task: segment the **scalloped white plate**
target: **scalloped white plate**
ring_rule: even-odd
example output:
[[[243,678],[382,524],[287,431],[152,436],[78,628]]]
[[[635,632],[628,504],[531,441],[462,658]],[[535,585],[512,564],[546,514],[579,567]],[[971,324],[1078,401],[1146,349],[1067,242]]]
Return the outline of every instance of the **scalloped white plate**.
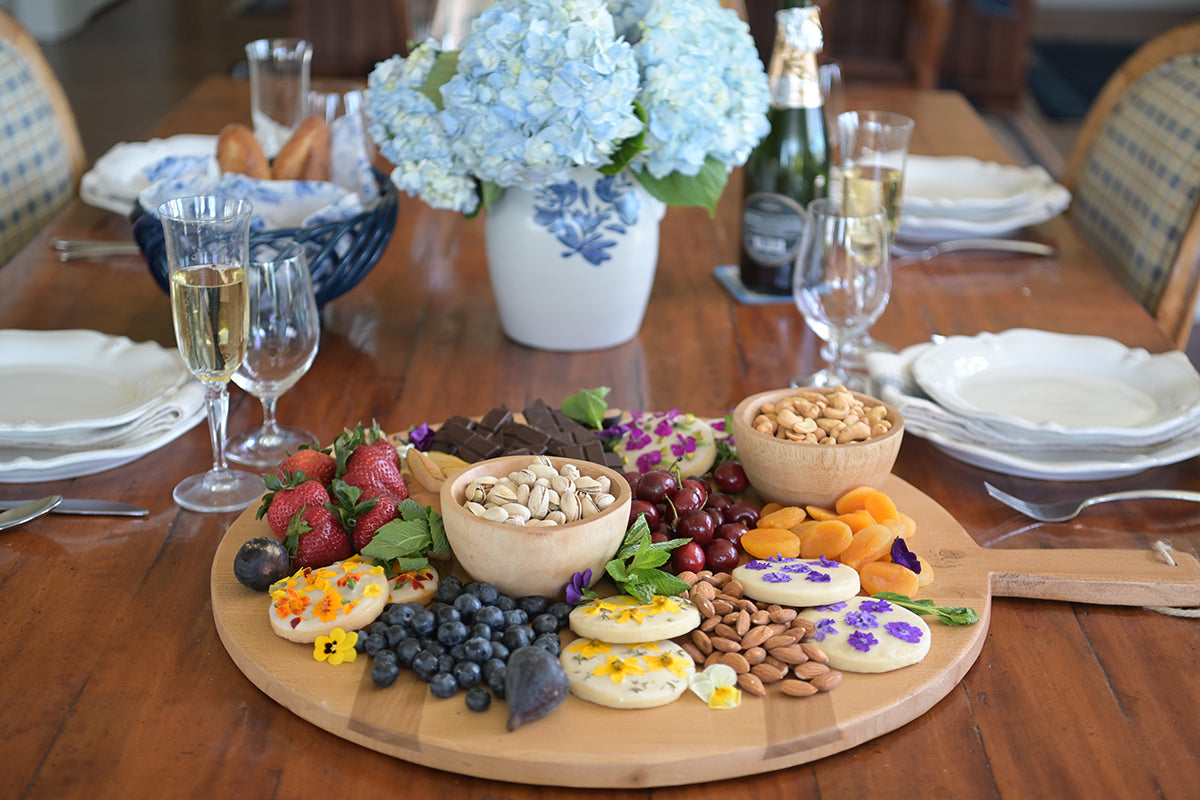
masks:
[[[908,156],[905,166],[903,207],[917,216],[926,217],[987,219],[1010,214],[1056,184],[1052,176],[1040,166],[1018,167],[983,161],[968,157]]]
[[[1104,337],[1072,335],[1027,329],[1012,329],[1001,333],[951,337],[919,355],[912,364],[913,378],[931,398],[948,410],[995,424],[1083,444],[1150,442],[1200,415],[1200,376],[1182,352],[1174,351],[1153,355]]]
[[[162,400],[163,396],[190,377],[176,353],[152,341],[136,343],[126,337],[106,335],[92,330],[0,330],[0,416],[0,443],[6,434],[23,439],[40,435],[63,437],[82,429],[114,426],[134,419]]]

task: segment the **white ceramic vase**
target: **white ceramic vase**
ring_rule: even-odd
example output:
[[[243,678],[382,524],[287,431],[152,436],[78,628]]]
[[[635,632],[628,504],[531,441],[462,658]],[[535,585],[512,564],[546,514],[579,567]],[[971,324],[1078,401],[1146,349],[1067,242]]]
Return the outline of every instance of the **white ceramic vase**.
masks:
[[[658,257],[660,223],[667,207],[649,194],[630,175],[605,176],[590,168],[573,168],[566,181],[534,190],[510,188],[487,210],[485,234],[489,272],[503,330],[513,341],[542,350],[579,351],[602,349],[622,344],[637,336],[649,301]]]

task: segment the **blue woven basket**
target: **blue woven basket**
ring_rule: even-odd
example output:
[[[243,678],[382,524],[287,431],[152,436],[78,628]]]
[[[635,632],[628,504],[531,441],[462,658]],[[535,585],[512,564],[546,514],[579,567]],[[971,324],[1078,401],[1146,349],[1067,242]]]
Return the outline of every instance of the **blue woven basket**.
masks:
[[[250,233],[251,252],[259,245],[269,245],[281,239],[291,238],[304,243],[318,305],[323,305],[348,291],[360,282],[377,262],[392,237],[398,213],[398,191],[385,174],[375,170],[382,195],[378,205],[345,221],[327,223],[307,228],[283,229]],[[134,237],[156,281],[164,291],[169,291],[168,268],[161,222],[138,203],[130,215]]]

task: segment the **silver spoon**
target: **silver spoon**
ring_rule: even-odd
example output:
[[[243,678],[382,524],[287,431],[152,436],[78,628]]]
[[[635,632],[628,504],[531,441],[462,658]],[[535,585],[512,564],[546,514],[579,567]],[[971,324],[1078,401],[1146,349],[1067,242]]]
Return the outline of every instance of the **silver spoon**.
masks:
[[[31,501],[13,509],[0,513],[0,531],[22,524],[50,512],[64,500],[60,494]]]
[[[938,243],[921,248],[895,244],[891,247],[897,261],[903,260],[928,261],[940,254],[945,253],[970,250],[1012,252],[1046,256],[1052,256],[1056,253],[1054,247],[1038,242],[997,238],[977,238],[953,240]]]

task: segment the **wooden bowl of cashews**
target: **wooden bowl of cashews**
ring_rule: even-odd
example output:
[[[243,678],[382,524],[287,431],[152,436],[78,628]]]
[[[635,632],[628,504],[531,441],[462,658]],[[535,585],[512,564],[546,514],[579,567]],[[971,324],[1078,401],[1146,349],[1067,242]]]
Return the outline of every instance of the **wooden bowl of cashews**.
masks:
[[[592,570],[592,582],[604,576],[607,563],[617,552],[628,528],[632,489],[622,473],[591,462],[550,456],[512,455],[479,462],[454,474],[442,485],[440,497],[446,536],[457,560],[471,578],[492,583],[502,592],[517,598],[528,594],[559,598],[577,571]]]
[[[732,412],[732,430],[739,458],[751,484],[764,500],[799,506],[811,505],[832,508],[836,499],[849,490],[863,485],[880,486],[889,475],[899,452],[904,424],[898,410],[876,398],[842,388],[779,388],[758,393],[743,399]]]

